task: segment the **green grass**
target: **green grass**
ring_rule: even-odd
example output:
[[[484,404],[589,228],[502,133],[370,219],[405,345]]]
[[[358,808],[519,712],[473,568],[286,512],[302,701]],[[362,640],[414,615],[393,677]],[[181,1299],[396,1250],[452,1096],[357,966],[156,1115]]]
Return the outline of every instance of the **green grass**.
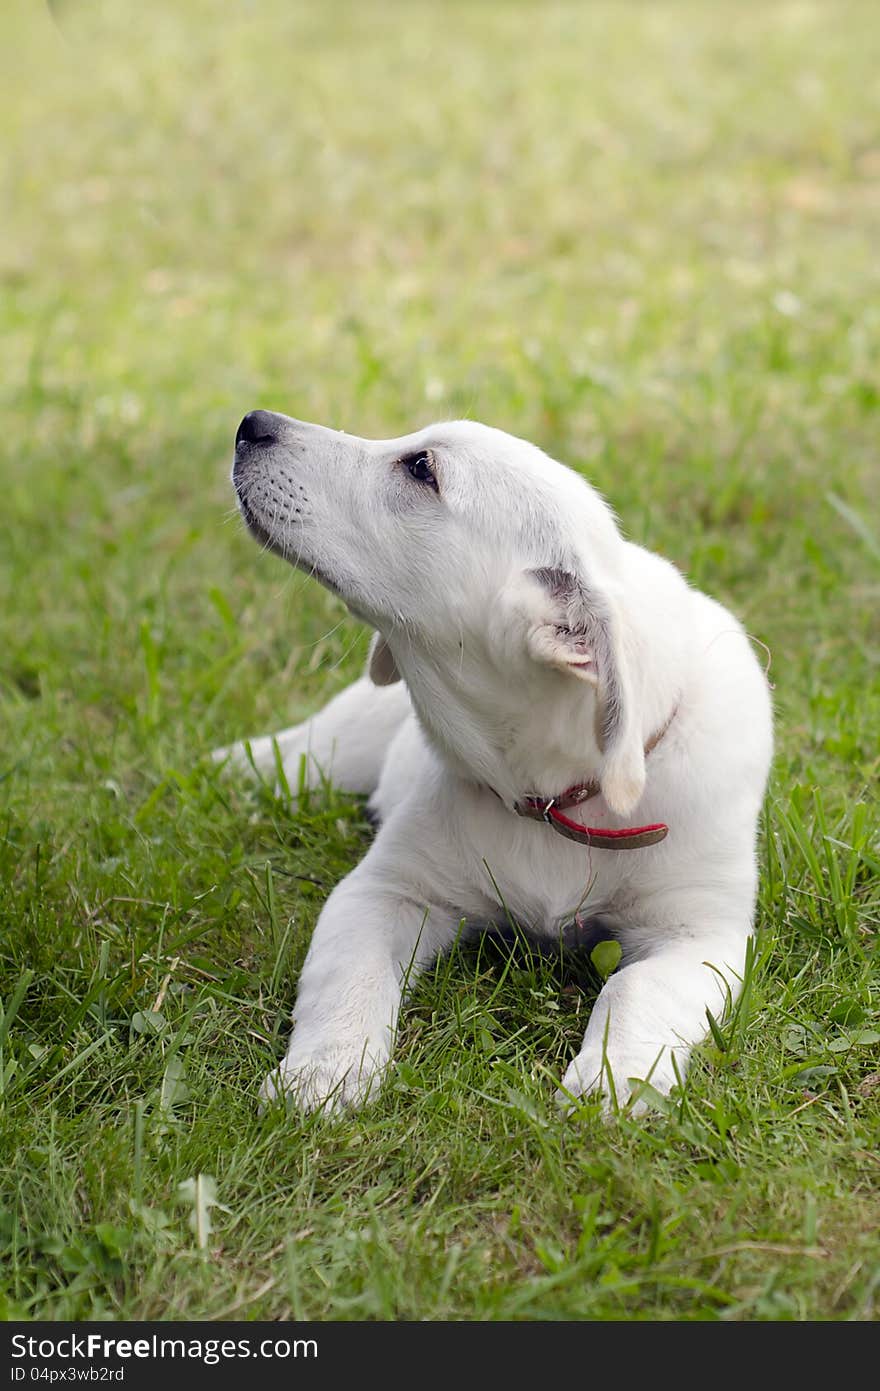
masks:
[[[0,282],[3,524],[0,576],[0,998],[0,1310],[22,1317],[870,1319],[880,1301],[880,1073],[877,1002],[880,521],[880,36],[874,3],[521,3],[131,4],[16,2],[2,17]],[[229,444],[240,414],[257,405],[383,437],[466,413],[530,438],[580,469],[609,496],[630,535],[663,552],[738,613],[772,655],[779,744],[764,825],[759,944],[746,1003],[699,1052],[684,1093],[641,1122],[556,1115],[552,1090],[578,1043],[598,983],[581,964],[541,958],[522,943],[461,949],[421,984],[404,1015],[397,1066],[379,1100],[360,1116],[334,1120],[256,1114],[256,1085],[281,1051],[299,967],[324,896],[369,844],[362,806],[329,791],[293,812],[267,790],[216,777],[209,748],[301,718],[360,670],[368,638],[331,596],[257,551],[230,515]]]

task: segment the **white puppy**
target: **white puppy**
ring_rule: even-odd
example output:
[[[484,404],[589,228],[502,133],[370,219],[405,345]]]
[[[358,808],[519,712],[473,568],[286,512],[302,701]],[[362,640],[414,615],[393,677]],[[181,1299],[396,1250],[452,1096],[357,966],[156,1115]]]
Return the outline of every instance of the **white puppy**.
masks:
[[[685,1071],[690,1050],[707,1032],[707,1009],[718,1016],[739,991],[756,896],[756,826],[771,757],[771,713],[767,684],[740,623],[718,603],[691,589],[673,565],[622,538],[608,507],[584,480],[524,441],[474,422],[448,422],[393,441],[370,441],[261,410],[245,416],[237,434],[233,479],[243,517],[258,541],[324,583],[375,631],[368,672],[304,725],[247,744],[258,768],[272,774],[278,749],[292,787],[305,757],[310,784],[326,776],[343,789],[368,795],[381,827],[365,860],[332,891],[317,924],[301,978],[288,1054],[264,1084],[264,1097],[283,1095],[302,1108],[361,1103],[389,1063],[404,985],[454,942],[464,918],[471,926],[496,922],[508,912],[532,933],[556,938],[574,920],[600,919],[622,945],[621,967],[600,990],[582,1046],[562,1079],[562,1099],[597,1091],[611,1104],[637,1098],[639,1078],[665,1093]],[[244,763],[245,744],[218,754]]]

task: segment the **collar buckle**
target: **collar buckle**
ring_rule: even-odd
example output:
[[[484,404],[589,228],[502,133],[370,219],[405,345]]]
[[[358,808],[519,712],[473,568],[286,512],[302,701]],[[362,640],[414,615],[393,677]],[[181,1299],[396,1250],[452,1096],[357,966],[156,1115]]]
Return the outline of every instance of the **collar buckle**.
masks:
[[[531,819],[542,821],[549,825],[553,824],[551,812],[557,801],[557,797],[548,799],[530,796],[514,803],[514,809],[517,815]]]

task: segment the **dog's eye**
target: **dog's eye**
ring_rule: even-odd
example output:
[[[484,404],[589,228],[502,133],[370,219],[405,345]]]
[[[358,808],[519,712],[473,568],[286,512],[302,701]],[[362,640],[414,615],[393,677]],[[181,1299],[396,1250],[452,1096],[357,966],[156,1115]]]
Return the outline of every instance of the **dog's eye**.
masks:
[[[429,452],[421,452],[406,457],[401,461],[404,467],[413,479],[430,487],[439,492],[437,480],[432,467],[432,458]]]

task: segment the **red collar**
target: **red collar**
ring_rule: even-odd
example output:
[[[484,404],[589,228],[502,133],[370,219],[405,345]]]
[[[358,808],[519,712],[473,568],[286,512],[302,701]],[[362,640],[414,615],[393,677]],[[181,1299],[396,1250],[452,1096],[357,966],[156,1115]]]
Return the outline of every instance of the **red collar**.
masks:
[[[663,823],[617,829],[586,826],[575,822],[563,814],[561,807],[570,807],[590,799],[591,794],[588,788],[572,787],[556,798],[547,799],[528,797],[514,804],[514,810],[521,816],[544,821],[561,834],[578,843],[613,850],[645,847],[662,841],[668,835],[668,826]]]
[[[545,822],[563,836],[580,844],[612,850],[643,848],[661,842],[668,835],[668,827],[664,822],[618,829],[581,825],[563,814],[563,810],[579,805],[598,796],[601,790],[598,782],[573,785],[554,798],[527,796],[513,805],[517,815]],[[649,740],[645,747],[646,758],[666,734],[677,712],[677,705],[666,722]]]

